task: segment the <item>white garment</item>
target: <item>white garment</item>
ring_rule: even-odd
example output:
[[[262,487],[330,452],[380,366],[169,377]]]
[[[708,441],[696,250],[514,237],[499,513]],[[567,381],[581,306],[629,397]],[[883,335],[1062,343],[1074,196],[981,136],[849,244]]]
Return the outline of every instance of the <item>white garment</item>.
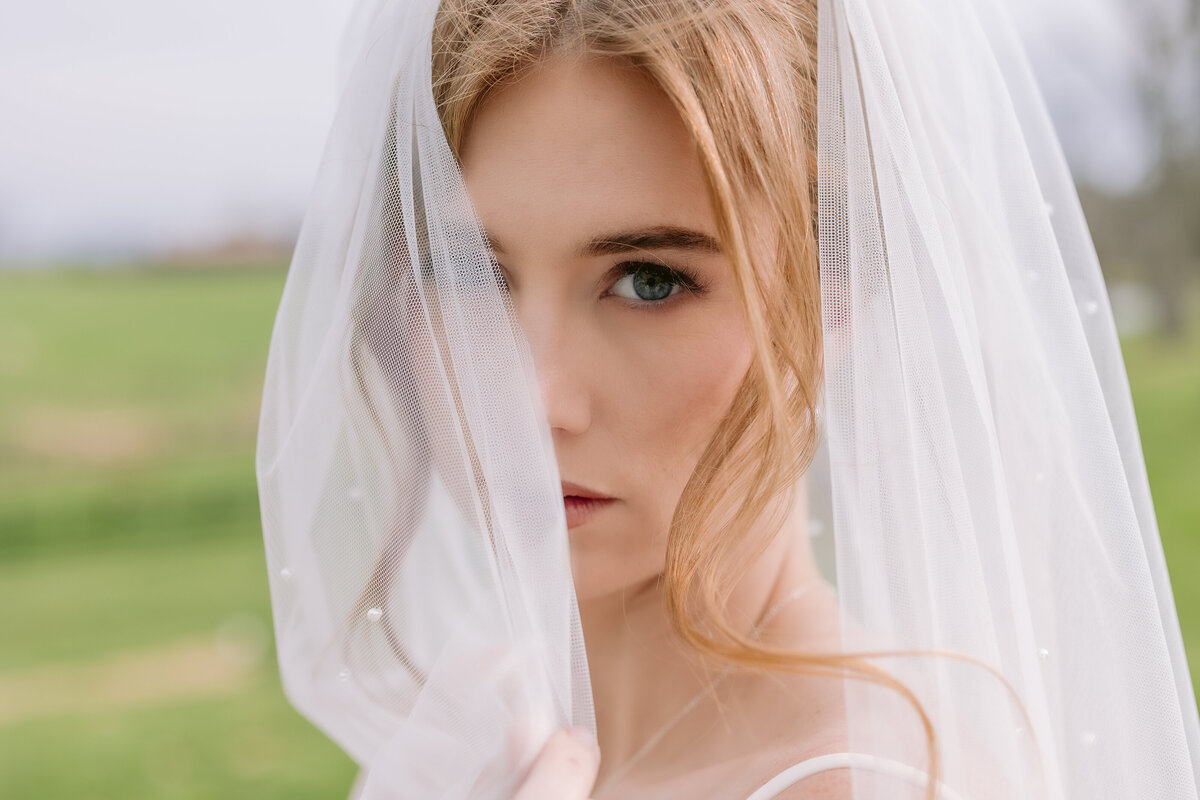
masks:
[[[820,755],[800,762],[782,771],[767,781],[747,797],[746,800],[771,800],[784,790],[805,779],[819,773],[841,768],[871,769],[886,775],[910,782],[919,787],[924,787],[928,780],[928,773],[909,765],[859,753],[840,752]],[[939,781],[938,786],[938,797],[944,800],[964,800],[961,796]],[[348,800],[356,800],[361,797],[366,777],[365,772],[358,775]]]
[[[748,796],[746,800],[770,800],[786,789],[799,782],[818,773],[841,768],[870,769],[885,775],[910,782],[919,787],[925,786],[929,779],[928,773],[909,765],[868,754],[840,752],[818,756],[799,762],[778,774]],[[943,800],[963,800],[962,796],[940,781],[937,785],[937,796]]]

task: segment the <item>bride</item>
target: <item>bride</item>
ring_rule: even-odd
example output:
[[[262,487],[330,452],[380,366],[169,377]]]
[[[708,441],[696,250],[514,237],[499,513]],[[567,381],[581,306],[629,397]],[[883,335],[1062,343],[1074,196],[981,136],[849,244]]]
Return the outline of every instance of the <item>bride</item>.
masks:
[[[723,720],[717,695],[687,707],[714,677],[693,664],[687,640],[673,632],[669,601],[681,612],[688,587],[704,581],[693,565],[731,550],[704,569],[724,569],[733,545],[766,546],[719,609],[743,632],[786,597],[762,634],[798,648],[821,651],[838,642],[837,601],[820,576],[808,540],[803,492],[779,492],[780,518],[758,520],[734,541],[712,541],[733,527],[699,522],[720,512],[697,505],[723,483],[747,485],[737,471],[761,470],[754,483],[785,490],[817,431],[797,406],[816,397],[821,342],[811,166],[810,118],[815,114],[815,55],[779,42],[798,62],[787,65],[787,110],[772,120],[766,94],[753,95],[756,73],[718,70],[712,61],[685,74],[687,40],[671,36],[641,44],[659,72],[688,78],[675,92],[711,101],[733,132],[765,128],[737,142],[709,142],[709,159],[736,145],[761,172],[787,178],[756,188],[753,175],[730,172],[721,177],[737,186],[712,203],[697,138],[720,134],[693,130],[648,73],[614,57],[582,56],[585,45],[561,27],[535,27],[539,4],[519,3],[501,12],[470,40],[455,35],[479,9],[445,4],[435,35],[434,85],[447,134],[532,349],[561,475],[575,579],[596,707],[603,796],[626,797],[643,781],[657,797],[738,796],[739,777],[752,773],[723,763],[765,757],[772,742],[786,741],[801,755],[842,748],[836,682],[817,679],[786,693],[766,677],[726,679],[720,689],[740,711]],[[726,243],[740,198],[766,191],[760,205],[809,223],[775,227],[759,252],[776,252],[757,277]],[[798,387],[791,407],[775,409],[749,365],[765,363],[772,341],[785,348],[779,383]],[[776,432],[795,452],[770,452],[765,438],[734,452],[726,443],[742,417],[764,426],[773,413],[791,429]],[[695,43],[715,48],[756,45],[748,34],[738,42],[731,15]],[[738,283],[749,283],[757,314],[771,325],[759,339],[748,324]],[[490,66],[521,72],[517,81],[481,71]],[[696,643],[702,634],[686,615],[677,616]],[[812,9],[802,9],[790,23],[813,25]],[[579,765],[593,767],[594,749],[584,747]],[[535,42],[545,51],[515,68]],[[636,29],[626,32],[621,48],[637,47]],[[661,784],[667,776],[688,776],[676,789]],[[765,26],[765,15],[744,13],[739,16]],[[674,517],[679,544],[668,546]],[[561,786],[546,797],[572,797]],[[759,35],[795,36],[766,28]]]
[[[1200,729],[1103,283],[1066,169],[1002,9],[990,0],[378,0],[364,4],[349,37],[360,42],[275,326],[260,430],[258,470],[281,670],[290,699],[360,762],[363,800],[391,798],[976,798],[1195,797]]]

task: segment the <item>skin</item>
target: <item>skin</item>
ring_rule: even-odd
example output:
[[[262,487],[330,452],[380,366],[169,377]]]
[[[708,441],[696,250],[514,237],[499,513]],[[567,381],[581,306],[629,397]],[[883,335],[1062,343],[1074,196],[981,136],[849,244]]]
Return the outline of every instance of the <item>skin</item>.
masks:
[[[684,124],[660,90],[646,76],[618,62],[554,55],[487,99],[468,132],[460,158],[464,180],[497,256],[533,354],[561,477],[617,500],[570,534],[573,568],[593,686],[600,747],[562,732],[550,739],[515,800],[619,797],[653,781],[655,798],[708,796],[717,785],[734,787],[775,738],[800,744],[799,755],[837,749],[840,696],[811,679],[734,676],[721,684],[720,700],[740,710],[734,716],[704,702],[616,783],[605,779],[711,681],[717,669],[700,663],[670,630],[657,581],[663,568],[669,522],[682,490],[751,361],[753,349],[729,261],[720,250],[716,223],[696,149]],[[812,588],[782,609],[761,637],[794,647],[829,647],[836,639],[836,601],[817,571],[805,533],[803,491],[778,500],[788,514],[780,534],[757,561],[730,600],[730,612],[746,630],[773,605],[801,586]],[[808,798],[845,796],[838,772],[801,783]],[[691,289],[658,269],[661,265],[686,272]]]

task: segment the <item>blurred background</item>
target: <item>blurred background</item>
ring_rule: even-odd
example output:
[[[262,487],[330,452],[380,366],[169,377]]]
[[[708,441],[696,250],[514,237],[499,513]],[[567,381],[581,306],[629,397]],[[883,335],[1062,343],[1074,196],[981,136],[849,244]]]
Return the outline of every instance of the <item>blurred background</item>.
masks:
[[[0,6],[0,798],[345,798],[356,770],[344,755],[289,707],[280,688],[275,659],[253,464],[255,433],[269,337],[289,258],[334,109],[337,46],[351,0],[213,0],[196,5],[150,0],[9,0]],[[1158,517],[1191,664],[1200,669],[1200,0],[1010,0],[1073,170],[1103,265],[1123,341]]]

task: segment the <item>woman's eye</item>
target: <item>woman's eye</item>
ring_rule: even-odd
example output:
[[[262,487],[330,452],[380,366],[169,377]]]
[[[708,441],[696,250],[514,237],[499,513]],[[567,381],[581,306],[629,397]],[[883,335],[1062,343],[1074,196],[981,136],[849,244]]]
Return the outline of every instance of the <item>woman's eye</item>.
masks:
[[[672,270],[659,265],[640,262],[634,262],[621,265],[626,273],[614,283],[610,293],[624,298],[645,303],[657,303],[687,287],[685,281]]]

